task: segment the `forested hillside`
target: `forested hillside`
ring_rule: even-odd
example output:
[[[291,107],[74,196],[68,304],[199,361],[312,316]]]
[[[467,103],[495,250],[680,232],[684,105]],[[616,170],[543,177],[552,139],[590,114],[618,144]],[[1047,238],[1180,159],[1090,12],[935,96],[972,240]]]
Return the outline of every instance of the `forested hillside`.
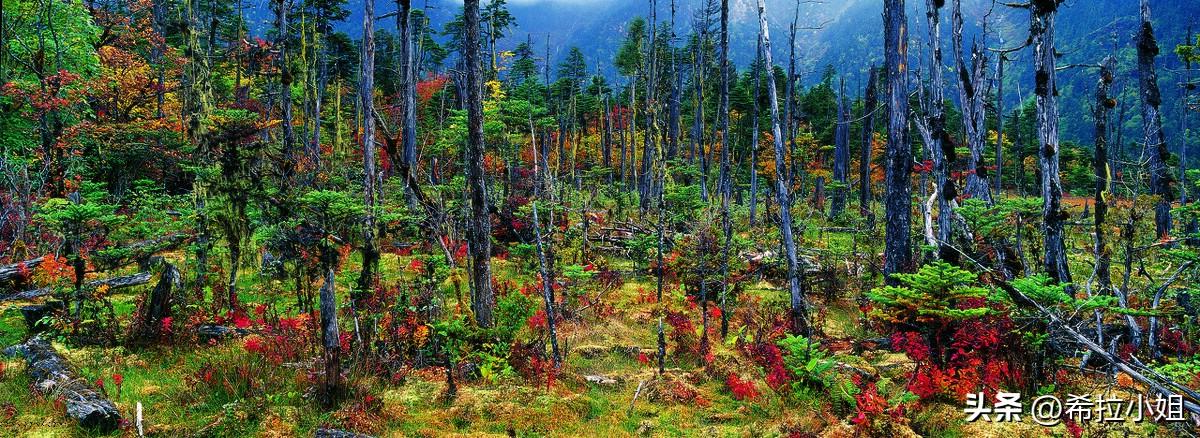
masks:
[[[458,1],[294,0],[7,0],[0,5],[0,428],[5,436],[824,436],[1196,436],[1200,428],[1200,173],[1195,164],[1200,52],[1199,4],[1190,1],[792,0],[462,0]]]

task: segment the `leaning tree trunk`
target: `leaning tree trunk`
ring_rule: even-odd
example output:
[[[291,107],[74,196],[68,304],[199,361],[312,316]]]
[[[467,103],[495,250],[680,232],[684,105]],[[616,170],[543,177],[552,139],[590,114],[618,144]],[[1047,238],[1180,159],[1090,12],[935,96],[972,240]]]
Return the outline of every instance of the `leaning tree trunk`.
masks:
[[[1155,221],[1157,237],[1161,239],[1168,238],[1172,229],[1170,179],[1167,170],[1168,149],[1165,141],[1160,112],[1161,98],[1154,59],[1160,51],[1154,36],[1150,18],[1149,0],[1140,0],[1141,26],[1137,42],[1137,50],[1139,81],[1139,89],[1141,97],[1144,138],[1150,178],[1150,193],[1158,198],[1155,208]]]
[[[491,285],[491,226],[488,205],[484,159],[483,117],[479,46],[480,38],[480,23],[479,0],[465,0],[465,34],[463,59],[466,69],[468,124],[468,137],[466,155],[466,176],[469,193],[471,215],[469,219],[468,238],[472,261],[472,307],[478,324],[482,327],[492,327],[492,313],[495,303]]]
[[[887,151],[885,253],[884,273],[889,274],[888,283],[897,282],[890,274],[910,271],[912,267],[912,253],[910,240],[911,224],[911,187],[912,155],[908,135],[908,124],[907,43],[908,33],[903,0],[885,0],[885,53],[888,84],[889,126]]]
[[[792,331],[799,333],[807,328],[806,314],[807,310],[807,302],[801,291],[800,271],[792,228],[793,224],[790,210],[791,198],[786,161],[787,151],[784,146],[780,123],[780,116],[777,87],[774,80],[767,80],[768,97],[770,106],[776,169],[776,196],[780,209],[780,231],[788,265],[787,270],[790,298]],[[758,17],[764,63],[767,67],[773,65],[765,5],[764,0],[758,0]]]
[[[1069,215],[1061,206],[1062,188],[1059,161],[1059,145],[1058,130],[1059,116],[1057,102],[1055,38],[1054,24],[1056,11],[1062,0],[1032,1],[1030,31],[1034,49],[1035,71],[1035,97],[1036,123],[1038,134],[1039,165],[1041,173],[1041,193],[1043,200],[1044,241],[1044,269],[1053,280],[1063,284],[1069,284],[1071,279],[1064,242],[1064,221]]]
[[[870,215],[871,189],[871,160],[874,135],[874,127],[875,113],[877,105],[877,78],[878,70],[873,64],[871,67],[864,99],[863,134],[860,156],[859,171],[859,195],[860,213],[864,216]]]

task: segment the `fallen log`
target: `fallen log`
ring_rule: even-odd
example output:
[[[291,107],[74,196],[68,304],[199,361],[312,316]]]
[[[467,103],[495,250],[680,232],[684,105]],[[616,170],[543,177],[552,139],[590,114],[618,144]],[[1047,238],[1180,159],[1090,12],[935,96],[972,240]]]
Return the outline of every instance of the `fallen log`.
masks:
[[[26,360],[33,383],[32,387],[41,394],[61,400],[65,404],[66,414],[84,428],[106,433],[117,430],[121,417],[115,405],[101,394],[76,372],[69,362],[56,352],[52,345],[40,337],[35,336],[25,343],[12,346],[5,350],[5,354],[12,356],[19,355]]]
[[[230,338],[248,336],[251,332],[250,330],[213,324],[203,324],[196,327],[195,332],[198,339],[203,343],[218,342]]]
[[[33,259],[7,265],[0,266],[0,284],[11,282],[15,284],[19,284],[25,280],[25,275],[37,268],[44,260],[44,256]]]
[[[314,438],[374,438],[373,436],[369,435],[329,428],[318,428],[314,433]]]
[[[94,289],[105,285],[112,289],[117,289],[130,287],[145,284],[150,282],[152,276],[148,271],[135,274],[88,282],[85,287],[89,289]],[[28,300],[44,296],[49,295],[53,292],[53,288],[43,288],[28,290],[0,296],[0,302],[19,300]]]

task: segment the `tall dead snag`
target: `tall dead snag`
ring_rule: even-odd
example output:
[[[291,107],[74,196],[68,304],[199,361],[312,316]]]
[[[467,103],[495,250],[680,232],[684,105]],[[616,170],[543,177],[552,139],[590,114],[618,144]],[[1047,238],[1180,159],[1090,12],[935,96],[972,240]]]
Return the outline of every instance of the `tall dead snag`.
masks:
[[[911,271],[913,265],[910,239],[911,225],[911,186],[912,156],[908,133],[908,90],[907,77],[908,36],[904,0],[885,0],[885,50],[889,111],[889,126],[887,150],[885,216],[885,258],[884,271],[888,276],[888,283],[896,282],[889,274]]]
[[[864,216],[870,215],[871,190],[870,171],[874,132],[875,111],[878,104],[877,99],[877,90],[876,85],[878,81],[877,77],[878,71],[876,67],[871,65],[864,99],[863,130],[862,143],[860,152],[859,175],[859,195],[860,213]]]
[[[87,379],[81,377],[67,360],[58,353],[51,344],[39,336],[35,336],[26,342],[6,349],[5,354],[9,356],[20,355],[25,359],[32,381],[32,387],[46,395],[56,395],[64,402],[66,414],[77,422],[81,427],[103,433],[108,433],[117,429],[122,418],[115,405],[89,384]]]
[[[722,315],[720,324],[722,339],[728,332],[727,304],[727,297],[729,286],[729,256],[732,237],[732,224],[730,216],[730,205],[732,194],[732,174],[729,147],[729,79],[730,68],[729,59],[729,46],[728,9],[727,0],[722,1],[720,59],[721,79],[719,103],[719,108],[721,139],[721,171],[720,186],[722,227],[724,235],[724,242],[722,250],[722,286],[719,297],[719,307]],[[701,353],[707,353],[707,331],[704,335],[704,343]],[[707,295],[701,298],[707,302]],[[703,315],[706,323],[708,315]]]
[[[749,224],[752,229],[756,225],[758,198],[758,169],[759,121],[759,107],[761,83],[761,74],[759,70],[762,63],[761,37],[759,37],[755,61],[750,70],[754,78],[754,85],[751,117],[752,121],[749,168],[750,178],[750,195]]]
[[[923,117],[916,117],[916,125],[925,145],[926,151],[932,162],[937,208],[937,235],[931,239],[929,231],[931,224],[926,220],[926,239],[928,244],[937,247],[939,257],[953,261],[957,258],[958,253],[947,248],[951,241],[952,225],[952,204],[958,194],[955,184],[949,177],[949,168],[956,159],[955,145],[946,129],[945,105],[940,10],[943,2],[936,0],[927,0],[927,19],[929,31],[930,51],[930,81],[928,98],[923,103]],[[924,216],[928,219],[931,213],[926,205]]]
[[[481,90],[482,86],[480,68],[480,21],[479,0],[466,0],[464,4],[465,32],[463,52],[463,61],[466,69],[468,126],[468,135],[465,160],[466,176],[469,193],[471,214],[467,234],[472,263],[472,308],[478,325],[482,327],[492,327],[492,312],[495,302],[491,285],[491,226],[489,213],[484,163],[483,114]]]
[[[1172,224],[1170,213],[1172,197],[1170,190],[1171,178],[1167,171],[1167,160],[1169,155],[1163,132],[1160,109],[1161,97],[1154,60],[1160,50],[1153,34],[1148,0],[1140,0],[1141,27],[1137,42],[1137,52],[1139,79],[1139,90],[1142,103],[1142,112],[1145,154],[1149,157],[1147,165],[1150,177],[1150,193],[1159,198],[1155,208],[1155,221],[1157,237],[1161,239],[1166,238],[1170,235]]]
[[[993,200],[1001,196],[1002,187],[1003,153],[1004,125],[1004,94],[1003,90],[1005,54],[1003,52],[998,55],[996,77],[996,82],[997,91],[996,96],[997,132],[997,137],[995,149],[995,172],[993,194]]]
[[[376,180],[375,113],[373,101],[375,56],[374,21],[374,0],[365,0],[364,7],[362,54],[361,58],[359,99],[362,114],[363,180],[363,189],[365,213],[363,227],[362,266],[357,286],[359,294],[365,294],[374,284],[375,273],[380,257],[375,238]]]
[[[835,131],[835,145],[832,175],[837,185],[834,189],[830,213],[830,218],[837,218],[845,209],[848,187],[848,181],[850,154],[849,135],[849,109],[846,103],[845,90],[845,82],[842,78],[837,106],[837,119]]]
[[[780,124],[780,116],[777,86],[774,80],[767,79],[768,98],[770,107],[776,169],[776,200],[780,208],[780,231],[788,263],[787,272],[790,297],[792,330],[798,333],[807,328],[806,316],[807,302],[801,290],[801,272],[799,268],[792,228],[793,224],[790,210],[791,202],[790,186],[787,171],[786,154]],[[760,37],[762,41],[761,50],[765,66],[769,69],[773,65],[768,25],[764,0],[757,0]]]
[[[989,83],[985,75],[987,60],[984,48],[977,42],[973,43],[970,55],[970,64],[964,59],[963,36],[963,20],[961,8],[961,0],[955,0],[952,21],[953,47],[958,76],[960,102],[966,139],[970,153],[965,191],[971,197],[993,204],[987,169],[983,161],[987,130],[985,101],[989,90]],[[986,36],[986,20],[981,23],[981,34]]]
[[[1059,146],[1058,129],[1059,115],[1057,102],[1055,36],[1055,14],[1062,0],[1044,0],[1030,3],[1031,16],[1030,33],[1034,48],[1035,74],[1035,101],[1036,123],[1039,146],[1039,165],[1041,173],[1041,193],[1043,201],[1044,241],[1044,267],[1047,274],[1057,282],[1065,284],[1072,282],[1066,257],[1064,238],[1064,221],[1068,216],[1061,203],[1062,189],[1059,161]]]
[[[1094,273],[1097,283],[1096,294],[1107,295],[1112,291],[1111,272],[1111,253],[1108,248],[1106,221],[1108,209],[1107,205],[1109,181],[1108,150],[1107,139],[1109,114],[1116,102],[1108,96],[1114,77],[1115,59],[1110,56],[1105,58],[1100,69],[1093,110],[1094,122],[1094,147],[1093,168],[1095,180],[1094,199],[1095,206],[1094,217],[1095,253],[1096,263]],[[1097,321],[1097,343],[1103,345],[1103,323],[1098,309],[1095,314]]]
[[[394,157],[393,162],[401,163],[402,171],[409,173],[414,172],[417,162],[415,131],[416,124],[415,87],[415,70],[413,64],[413,27],[411,21],[411,0],[396,0],[398,12],[396,18],[399,33],[399,54],[401,85],[401,107],[402,129],[401,135],[403,144],[402,156]],[[415,198],[410,195],[410,200]]]
[[[282,150],[283,154],[283,172],[285,177],[290,178],[294,173],[296,166],[293,147],[295,139],[294,130],[292,125],[293,119],[291,88],[293,77],[289,67],[289,62],[287,54],[289,0],[273,0],[273,5],[275,9],[275,21],[274,25],[277,33],[274,49],[278,51],[276,60],[279,71],[279,94],[283,136]]]

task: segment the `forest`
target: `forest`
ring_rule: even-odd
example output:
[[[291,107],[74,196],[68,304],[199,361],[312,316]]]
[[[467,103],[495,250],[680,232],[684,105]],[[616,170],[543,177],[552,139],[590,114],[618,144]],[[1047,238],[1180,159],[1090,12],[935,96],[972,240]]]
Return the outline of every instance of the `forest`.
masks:
[[[793,437],[1200,436],[1200,160],[1193,156],[1200,81],[1200,4],[1178,0],[292,0],[0,0],[0,435],[19,437],[782,436]]]

